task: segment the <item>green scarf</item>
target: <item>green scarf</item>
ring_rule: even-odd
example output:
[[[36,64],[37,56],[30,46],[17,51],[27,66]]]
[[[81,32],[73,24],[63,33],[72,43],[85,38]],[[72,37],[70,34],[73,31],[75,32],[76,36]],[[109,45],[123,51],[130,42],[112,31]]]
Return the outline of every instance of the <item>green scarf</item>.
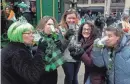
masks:
[[[55,35],[51,35],[49,36],[45,34],[42,34],[42,38],[43,37],[46,42],[47,40],[48,46],[46,49],[45,56],[43,59],[44,60],[47,62],[45,66],[45,71],[49,71],[48,72],[56,69],[60,66],[65,62],[63,59],[63,55],[60,49],[57,48],[57,46],[54,41],[58,40],[57,39],[57,36]]]

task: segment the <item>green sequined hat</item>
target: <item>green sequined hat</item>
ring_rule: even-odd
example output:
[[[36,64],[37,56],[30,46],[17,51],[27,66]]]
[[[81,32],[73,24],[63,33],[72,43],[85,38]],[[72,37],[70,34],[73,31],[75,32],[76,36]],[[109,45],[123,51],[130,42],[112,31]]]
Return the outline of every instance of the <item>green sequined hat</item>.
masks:
[[[25,9],[29,8],[29,6],[23,2],[22,2],[18,4],[18,7],[21,8]]]

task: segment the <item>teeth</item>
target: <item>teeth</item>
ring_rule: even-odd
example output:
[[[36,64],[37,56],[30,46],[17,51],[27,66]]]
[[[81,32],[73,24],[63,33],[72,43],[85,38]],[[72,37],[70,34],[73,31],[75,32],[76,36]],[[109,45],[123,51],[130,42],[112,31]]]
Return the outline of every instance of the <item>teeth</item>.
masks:
[[[87,34],[89,33],[85,33],[83,34]]]

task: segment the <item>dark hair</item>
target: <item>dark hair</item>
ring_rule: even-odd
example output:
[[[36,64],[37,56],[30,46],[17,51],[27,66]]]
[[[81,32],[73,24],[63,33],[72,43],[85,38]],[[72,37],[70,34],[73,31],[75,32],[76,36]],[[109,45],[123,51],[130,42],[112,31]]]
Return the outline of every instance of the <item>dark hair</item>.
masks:
[[[5,8],[5,11],[8,7],[9,11],[12,9],[11,6],[7,5]]]
[[[9,12],[10,13],[12,9],[10,6],[6,6],[4,11],[7,18],[10,14],[8,14],[6,11],[8,8]]]
[[[92,38],[96,39],[99,35],[100,37],[100,34],[96,27],[94,25],[91,21],[88,21],[82,24],[81,25],[79,28],[78,37],[78,41],[79,41],[83,38],[84,38],[82,35],[83,27],[86,23],[87,24],[91,27],[91,33],[89,38],[92,39]]]
[[[101,30],[101,33],[105,25],[105,21],[104,17],[97,17],[95,21],[94,22],[95,26]]]
[[[124,35],[124,31],[120,28],[115,27],[111,26],[110,26],[106,28],[105,31],[109,31],[113,32],[116,36],[122,37]]]
[[[124,14],[123,13],[122,18],[124,21],[129,18],[129,15],[128,14]]]

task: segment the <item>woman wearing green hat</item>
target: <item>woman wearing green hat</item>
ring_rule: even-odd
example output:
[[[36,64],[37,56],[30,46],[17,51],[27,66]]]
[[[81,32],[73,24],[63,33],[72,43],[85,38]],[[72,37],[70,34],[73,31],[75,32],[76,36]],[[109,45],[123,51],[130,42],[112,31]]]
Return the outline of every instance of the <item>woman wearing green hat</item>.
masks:
[[[33,34],[34,29],[32,25],[28,23],[15,22],[9,27],[8,32],[7,34],[10,41],[10,42],[6,47],[2,49],[1,54],[1,84],[47,84],[49,83],[44,83],[43,80],[47,80],[44,77],[46,73],[44,67],[45,69],[45,60],[43,60],[43,58],[45,55],[45,50],[47,46],[47,43],[41,39],[39,40],[38,45],[37,52],[33,55],[30,48],[33,44],[34,37]]]
[[[18,4],[18,6],[22,16],[26,18],[26,19],[31,25],[33,22],[33,18],[32,20],[33,15],[31,13],[29,9],[29,6],[23,2],[22,2]]]

